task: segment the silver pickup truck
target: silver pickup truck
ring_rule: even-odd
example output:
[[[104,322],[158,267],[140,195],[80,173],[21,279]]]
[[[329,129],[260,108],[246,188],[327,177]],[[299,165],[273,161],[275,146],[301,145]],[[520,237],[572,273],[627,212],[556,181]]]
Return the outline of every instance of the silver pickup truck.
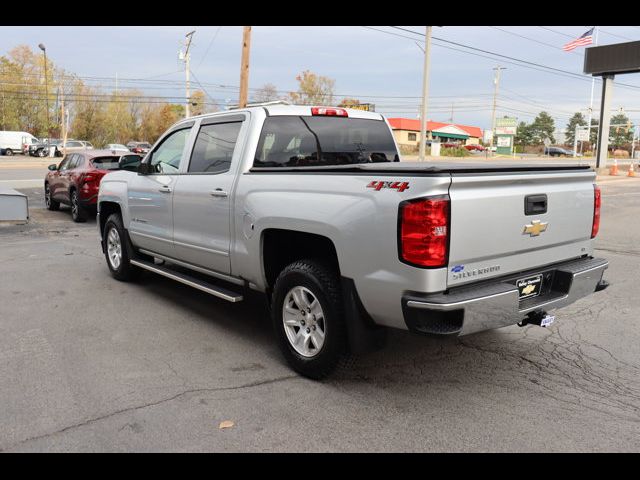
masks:
[[[271,105],[203,115],[179,121],[158,140],[135,172],[118,170],[103,177],[99,191],[98,228],[108,267],[116,280],[132,280],[142,269],[165,276],[231,302],[241,301],[246,288],[266,294],[278,343],[291,368],[310,378],[324,378],[345,356],[381,346],[388,326],[429,335],[460,335],[517,324],[547,325],[555,318],[547,313],[608,286],[602,278],[609,262],[592,256],[600,219],[600,193],[593,169],[584,165],[401,162],[389,124],[380,114],[341,108]]]

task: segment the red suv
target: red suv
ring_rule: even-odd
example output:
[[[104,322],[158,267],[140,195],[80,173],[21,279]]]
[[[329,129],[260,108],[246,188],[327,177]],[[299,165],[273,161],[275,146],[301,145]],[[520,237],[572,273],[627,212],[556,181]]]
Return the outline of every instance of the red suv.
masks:
[[[58,210],[61,203],[71,206],[72,221],[79,222],[86,221],[90,213],[95,211],[100,182],[103,176],[111,171],[120,169],[135,170],[140,162],[141,157],[137,154],[115,155],[109,150],[87,150],[80,153],[70,153],[57,165],[53,164],[48,167],[50,171],[46,174],[44,187],[46,208],[50,210]]]

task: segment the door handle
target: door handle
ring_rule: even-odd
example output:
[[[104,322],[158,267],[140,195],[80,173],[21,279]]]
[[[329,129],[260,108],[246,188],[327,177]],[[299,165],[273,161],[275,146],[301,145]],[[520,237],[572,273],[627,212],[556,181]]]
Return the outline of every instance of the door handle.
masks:
[[[218,188],[210,192],[210,195],[216,197],[227,197],[228,195],[228,193],[220,188]]]
[[[158,190],[163,193],[171,193],[171,188],[167,185],[162,185]]]

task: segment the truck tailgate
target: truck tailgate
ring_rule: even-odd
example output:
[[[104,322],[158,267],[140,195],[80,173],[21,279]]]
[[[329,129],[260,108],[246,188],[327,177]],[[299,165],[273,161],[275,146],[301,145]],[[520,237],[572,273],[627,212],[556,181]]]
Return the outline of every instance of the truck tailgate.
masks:
[[[508,173],[453,173],[450,189],[451,207],[451,227],[447,282],[450,287],[543,266],[592,253],[591,234],[593,218],[595,173],[591,171],[548,171],[550,172]],[[546,196],[546,214],[540,211]],[[524,211],[529,196],[529,214]]]

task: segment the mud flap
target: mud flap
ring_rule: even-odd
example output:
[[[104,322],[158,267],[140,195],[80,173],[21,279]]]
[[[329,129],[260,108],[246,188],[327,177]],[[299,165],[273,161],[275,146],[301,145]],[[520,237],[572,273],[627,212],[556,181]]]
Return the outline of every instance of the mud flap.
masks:
[[[350,352],[353,354],[361,354],[377,350],[383,347],[386,341],[387,333],[387,328],[376,325],[364,308],[358,295],[353,280],[342,276],[341,279],[345,317]]]

